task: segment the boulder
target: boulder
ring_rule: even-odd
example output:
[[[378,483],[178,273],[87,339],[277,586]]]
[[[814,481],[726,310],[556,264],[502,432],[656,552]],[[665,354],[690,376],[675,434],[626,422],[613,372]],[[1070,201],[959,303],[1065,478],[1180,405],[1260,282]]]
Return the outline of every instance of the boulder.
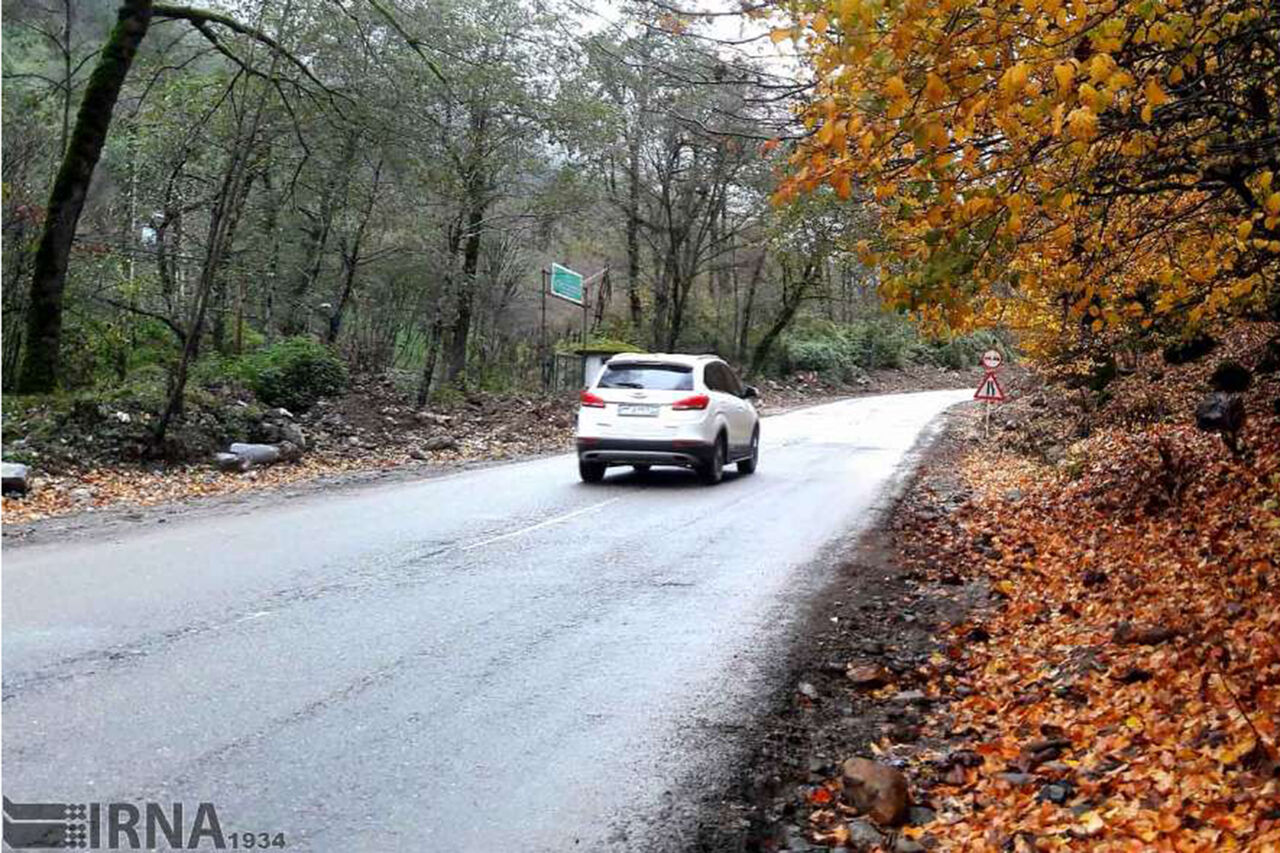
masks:
[[[855,685],[861,688],[872,689],[883,686],[889,682],[891,676],[884,667],[874,663],[851,664],[846,671],[846,677]]]
[[[29,471],[28,466],[19,463],[3,462],[0,466],[0,475],[2,475],[2,490],[4,494],[14,494],[25,495],[29,487]]]
[[[1113,633],[1113,642],[1125,645],[1159,645],[1179,635],[1177,630],[1162,625],[1136,624],[1126,621],[1121,621],[1116,627]]]
[[[303,451],[302,447],[290,441],[286,440],[279,443],[278,447],[281,460],[286,461],[296,461],[302,457]]]
[[[305,434],[301,427],[292,421],[287,421],[280,424],[279,430],[281,440],[293,444],[301,451],[307,449],[307,442]]]
[[[884,836],[875,826],[865,819],[859,818],[847,823],[848,839],[848,846],[857,851],[868,851],[884,847],[886,841]]]
[[[900,824],[906,817],[910,803],[907,778],[896,768],[863,758],[853,758],[844,762],[841,768],[841,776],[845,802],[881,825],[892,826]]]
[[[427,451],[436,451],[451,450],[457,448],[457,441],[453,437],[446,435],[436,435],[429,438],[423,443],[422,448]]]
[[[1236,434],[1245,424],[1245,408],[1242,400],[1238,395],[1222,392],[1215,392],[1206,396],[1196,409],[1196,423],[1198,428],[1205,431],[1227,434]]]

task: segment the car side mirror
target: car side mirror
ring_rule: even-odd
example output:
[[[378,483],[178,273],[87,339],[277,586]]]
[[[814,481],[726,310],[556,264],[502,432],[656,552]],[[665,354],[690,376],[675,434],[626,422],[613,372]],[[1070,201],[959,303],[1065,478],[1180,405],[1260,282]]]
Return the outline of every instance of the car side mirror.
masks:
[[[743,399],[754,399],[759,398],[759,391],[755,386],[747,385],[741,395]]]

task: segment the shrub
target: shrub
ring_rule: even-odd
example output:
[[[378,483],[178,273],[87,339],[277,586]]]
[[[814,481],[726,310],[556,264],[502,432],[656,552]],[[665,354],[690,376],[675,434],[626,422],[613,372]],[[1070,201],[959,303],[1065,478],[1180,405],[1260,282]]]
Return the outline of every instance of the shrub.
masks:
[[[1181,339],[1168,344],[1163,350],[1163,358],[1166,363],[1172,365],[1177,365],[1195,361],[1212,351],[1218,343],[1206,333],[1200,332],[1188,338]]]
[[[340,393],[346,387],[347,373],[344,362],[330,349],[310,337],[301,336],[282,340],[246,358],[244,362],[246,379],[258,398],[266,404],[299,411],[309,409],[319,398]]]
[[[1226,392],[1242,392],[1248,389],[1252,383],[1252,376],[1249,370],[1238,362],[1231,360],[1225,360],[1217,365],[1210,378],[1210,385],[1215,391]]]

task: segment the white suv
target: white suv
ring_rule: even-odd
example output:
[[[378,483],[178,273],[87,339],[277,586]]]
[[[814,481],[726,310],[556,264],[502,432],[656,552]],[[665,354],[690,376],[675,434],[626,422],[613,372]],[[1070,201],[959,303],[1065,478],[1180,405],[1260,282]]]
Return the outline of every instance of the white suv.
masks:
[[[751,401],[759,395],[753,386],[744,386],[723,359],[713,356],[623,353],[610,358],[592,385],[581,393],[576,436],[581,480],[599,483],[610,465],[630,465],[642,473],[652,465],[692,467],[708,485],[720,482],[725,464],[736,463],[740,474],[754,473],[759,457],[759,417]]]

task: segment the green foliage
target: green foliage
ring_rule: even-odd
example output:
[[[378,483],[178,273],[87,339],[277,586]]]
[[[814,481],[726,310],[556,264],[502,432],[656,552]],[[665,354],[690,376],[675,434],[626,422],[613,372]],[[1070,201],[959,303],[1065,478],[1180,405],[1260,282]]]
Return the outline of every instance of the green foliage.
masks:
[[[605,337],[590,338],[586,344],[570,345],[566,352],[580,353],[585,351],[618,353],[643,351],[643,348],[620,339]]]
[[[244,358],[230,369],[230,374],[243,376],[258,398],[266,404],[301,411],[307,410],[320,398],[341,393],[347,385],[347,372],[345,364],[337,354],[315,339],[303,335],[282,340]]]
[[[995,334],[986,330],[942,340],[927,340],[908,318],[891,314],[870,314],[851,323],[811,322],[783,337],[775,369],[783,372],[814,371],[830,381],[845,382],[855,378],[863,371],[879,369],[899,369],[907,366],[925,364],[951,369],[964,369],[977,365],[981,353],[992,347],[1007,353],[1009,347]]]
[[[433,406],[437,406],[441,408],[451,408],[459,406],[464,402],[466,398],[464,392],[456,388],[450,386],[446,386],[437,389],[430,394],[430,401]]]

